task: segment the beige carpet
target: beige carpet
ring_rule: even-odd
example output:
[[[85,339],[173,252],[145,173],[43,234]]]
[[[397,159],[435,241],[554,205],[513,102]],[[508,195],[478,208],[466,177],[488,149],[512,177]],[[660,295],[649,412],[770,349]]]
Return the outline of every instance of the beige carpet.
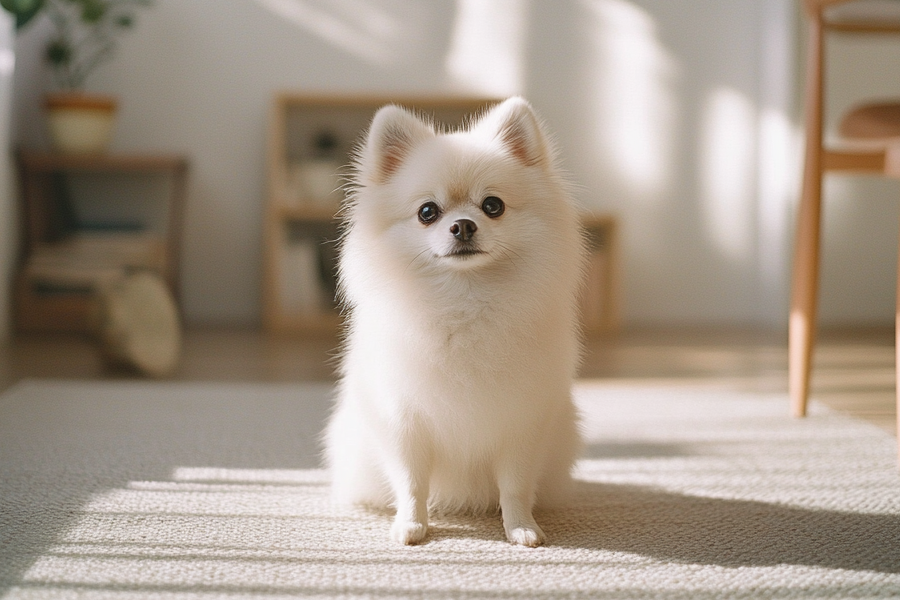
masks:
[[[389,515],[334,511],[329,507],[327,476],[318,467],[316,439],[328,412],[328,388],[311,386],[53,382],[22,382],[0,397],[0,598],[282,598],[290,597],[531,598],[900,598],[900,477],[895,467],[895,440],[875,427],[814,407],[809,420],[789,420],[785,396],[655,388],[622,388],[585,383],[577,389],[590,445],[579,467],[580,490],[571,509],[537,516],[549,538],[548,546],[531,550],[507,544],[497,518],[436,519],[426,544],[408,549],[388,541]]]

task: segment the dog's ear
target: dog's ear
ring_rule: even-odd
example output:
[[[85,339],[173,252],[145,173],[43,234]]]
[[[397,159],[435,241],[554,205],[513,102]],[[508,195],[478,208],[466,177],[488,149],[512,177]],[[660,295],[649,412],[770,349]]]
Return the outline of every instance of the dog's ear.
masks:
[[[388,105],[380,109],[374,116],[361,156],[361,173],[368,181],[378,184],[386,183],[393,176],[416,145],[436,135],[434,128],[406,110],[395,105]]]
[[[492,128],[495,136],[512,155],[526,166],[535,166],[549,163],[552,158],[552,149],[538,117],[528,102],[520,97],[511,97],[493,108],[485,116],[479,126]]]

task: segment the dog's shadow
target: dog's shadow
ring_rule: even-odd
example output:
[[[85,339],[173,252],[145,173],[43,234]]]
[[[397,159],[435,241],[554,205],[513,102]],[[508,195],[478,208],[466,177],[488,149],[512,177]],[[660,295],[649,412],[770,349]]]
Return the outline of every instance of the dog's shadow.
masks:
[[[788,564],[900,574],[900,516],[798,508],[755,501],[720,499],[686,495],[646,487],[595,483],[579,481],[569,507],[535,513],[548,538],[548,545],[569,548],[596,549],[631,553],[668,561],[736,567],[754,567]]]
[[[571,501],[564,507],[535,511],[536,519],[547,535],[546,546],[630,553],[669,562],[737,567],[762,567],[784,564],[900,574],[900,515],[870,514],[793,507],[756,501],[712,498],[681,494],[644,486],[593,483],[578,480]],[[425,544],[463,538],[486,541],[500,541],[505,539],[499,513],[491,515],[433,515]],[[391,512],[379,511],[387,519]]]

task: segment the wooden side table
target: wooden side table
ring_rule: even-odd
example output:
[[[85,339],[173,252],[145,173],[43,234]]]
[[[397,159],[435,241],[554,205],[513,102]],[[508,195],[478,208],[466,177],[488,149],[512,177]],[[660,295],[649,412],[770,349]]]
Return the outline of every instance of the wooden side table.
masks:
[[[96,303],[93,285],[112,270],[151,269],[163,277],[176,299],[178,295],[179,253],[188,170],[187,158],[175,155],[69,155],[20,152],[18,158],[22,205],[21,252],[15,287],[15,324],[18,331],[60,331],[91,332]],[[134,183],[143,179],[159,185],[154,178],[161,178],[166,188],[160,199],[150,201],[135,194]],[[103,197],[77,197],[72,188],[78,182],[99,185],[104,191]],[[115,192],[116,185],[126,187],[120,195]]]

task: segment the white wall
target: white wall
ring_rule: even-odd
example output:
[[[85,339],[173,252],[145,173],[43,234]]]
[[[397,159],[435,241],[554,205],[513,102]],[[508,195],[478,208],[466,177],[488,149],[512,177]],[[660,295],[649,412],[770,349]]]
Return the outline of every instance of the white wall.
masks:
[[[793,101],[795,11],[792,2],[777,0],[742,2],[643,0],[630,2],[597,0],[568,3],[568,11],[558,11],[555,4],[539,2],[530,54],[534,68],[528,91],[557,128],[570,163],[583,184],[589,201],[621,215],[624,227],[627,318],[632,322],[762,324],[779,327],[786,323],[787,231],[793,182],[788,175]]]
[[[557,133],[565,162],[583,188],[582,200],[590,206],[621,215],[624,236],[625,316],[629,323],[728,323],[785,326],[793,207],[797,186],[795,97],[796,9],[792,0],[473,0],[158,0],[123,41],[115,61],[101,68],[88,87],[121,95],[124,109],[115,144],[118,149],[180,151],[190,155],[193,165],[183,262],[185,312],[190,322],[254,322],[258,320],[266,120],[272,91],[430,93],[526,94]],[[835,251],[835,244],[864,228],[889,229],[874,212],[860,209],[826,221],[835,241],[826,240],[823,315],[833,320],[861,318],[856,296],[880,275],[857,267],[860,254],[883,255],[882,241],[872,234],[854,255]],[[16,137],[30,146],[44,143],[37,106],[42,81],[35,56],[45,29],[38,25],[20,37],[19,64],[30,64],[17,82]],[[866,296],[865,319],[887,320],[881,290]]]

